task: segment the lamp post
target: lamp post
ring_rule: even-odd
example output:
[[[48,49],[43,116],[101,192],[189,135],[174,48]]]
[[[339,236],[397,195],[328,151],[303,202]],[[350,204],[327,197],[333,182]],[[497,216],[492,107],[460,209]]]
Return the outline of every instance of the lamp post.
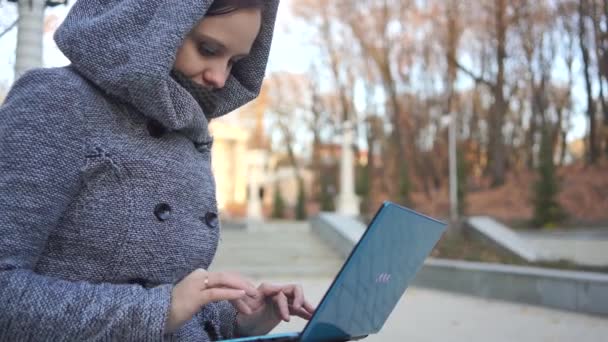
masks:
[[[16,2],[18,6],[18,15],[19,13],[18,25],[15,71],[15,80],[28,70],[32,68],[41,67],[43,63],[42,56],[42,44],[44,20],[44,9],[47,7],[53,7],[59,5],[66,5],[68,0],[7,0],[10,2]]]
[[[358,216],[360,212],[359,209],[359,198],[356,196],[354,186],[355,181],[354,174],[354,158],[352,148],[354,133],[354,123],[347,121],[343,123],[342,136],[340,170],[340,192],[338,196],[338,202],[337,209],[338,213],[348,216]]]
[[[457,122],[455,113],[452,111],[450,114],[449,139],[449,165],[450,181],[449,179],[450,187],[450,214],[452,222],[455,223],[459,220],[458,204],[458,197],[457,193],[458,189],[457,160],[456,137],[456,130]]]
[[[444,116],[442,121],[443,125],[448,125],[448,143],[449,165],[449,188],[450,210],[450,219],[453,224],[457,223],[459,218],[458,207],[458,197],[457,193],[458,189],[457,166],[457,153],[456,144],[457,124],[456,113],[452,110],[448,115]]]

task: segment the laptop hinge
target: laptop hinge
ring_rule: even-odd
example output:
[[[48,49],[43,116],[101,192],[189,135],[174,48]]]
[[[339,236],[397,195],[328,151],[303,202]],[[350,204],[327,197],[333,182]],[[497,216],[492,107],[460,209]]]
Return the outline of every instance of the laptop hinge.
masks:
[[[361,335],[363,336],[353,337],[352,336],[351,341],[355,341],[363,339],[369,336],[370,335]]]

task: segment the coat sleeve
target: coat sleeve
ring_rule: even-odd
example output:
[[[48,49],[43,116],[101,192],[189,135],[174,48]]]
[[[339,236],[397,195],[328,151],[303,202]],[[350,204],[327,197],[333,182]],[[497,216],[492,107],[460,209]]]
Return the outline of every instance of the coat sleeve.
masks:
[[[38,260],[45,247],[50,233],[55,227],[80,186],[79,170],[84,161],[84,124],[78,113],[77,95],[65,77],[58,79],[57,72],[38,70],[24,75],[14,86],[0,110],[0,341],[37,340],[59,341],[76,340],[109,340],[150,341],[161,340],[170,302],[171,286],[165,285],[149,289],[134,285],[96,284],[84,282],[72,282],[37,274],[34,270]]]
[[[236,318],[237,312],[233,305],[226,301],[220,301],[215,304],[218,311],[219,320],[220,332],[223,338],[226,339],[238,337],[236,334]]]

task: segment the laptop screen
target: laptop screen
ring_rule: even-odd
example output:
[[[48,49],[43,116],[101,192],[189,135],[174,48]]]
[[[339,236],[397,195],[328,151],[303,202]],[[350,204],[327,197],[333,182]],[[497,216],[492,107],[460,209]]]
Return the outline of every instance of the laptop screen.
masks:
[[[300,341],[341,341],[376,333],[380,330],[427,257],[441,236],[445,228],[445,224],[387,201],[380,209],[353,250],[324,297],[311,320],[302,333]]]

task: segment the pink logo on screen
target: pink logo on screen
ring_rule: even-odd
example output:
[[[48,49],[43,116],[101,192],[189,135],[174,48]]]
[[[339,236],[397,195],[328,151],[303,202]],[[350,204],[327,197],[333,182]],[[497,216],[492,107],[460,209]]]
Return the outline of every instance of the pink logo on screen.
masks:
[[[382,284],[386,284],[390,281],[391,277],[391,274],[387,273],[382,273],[378,275],[376,279],[376,283]]]

